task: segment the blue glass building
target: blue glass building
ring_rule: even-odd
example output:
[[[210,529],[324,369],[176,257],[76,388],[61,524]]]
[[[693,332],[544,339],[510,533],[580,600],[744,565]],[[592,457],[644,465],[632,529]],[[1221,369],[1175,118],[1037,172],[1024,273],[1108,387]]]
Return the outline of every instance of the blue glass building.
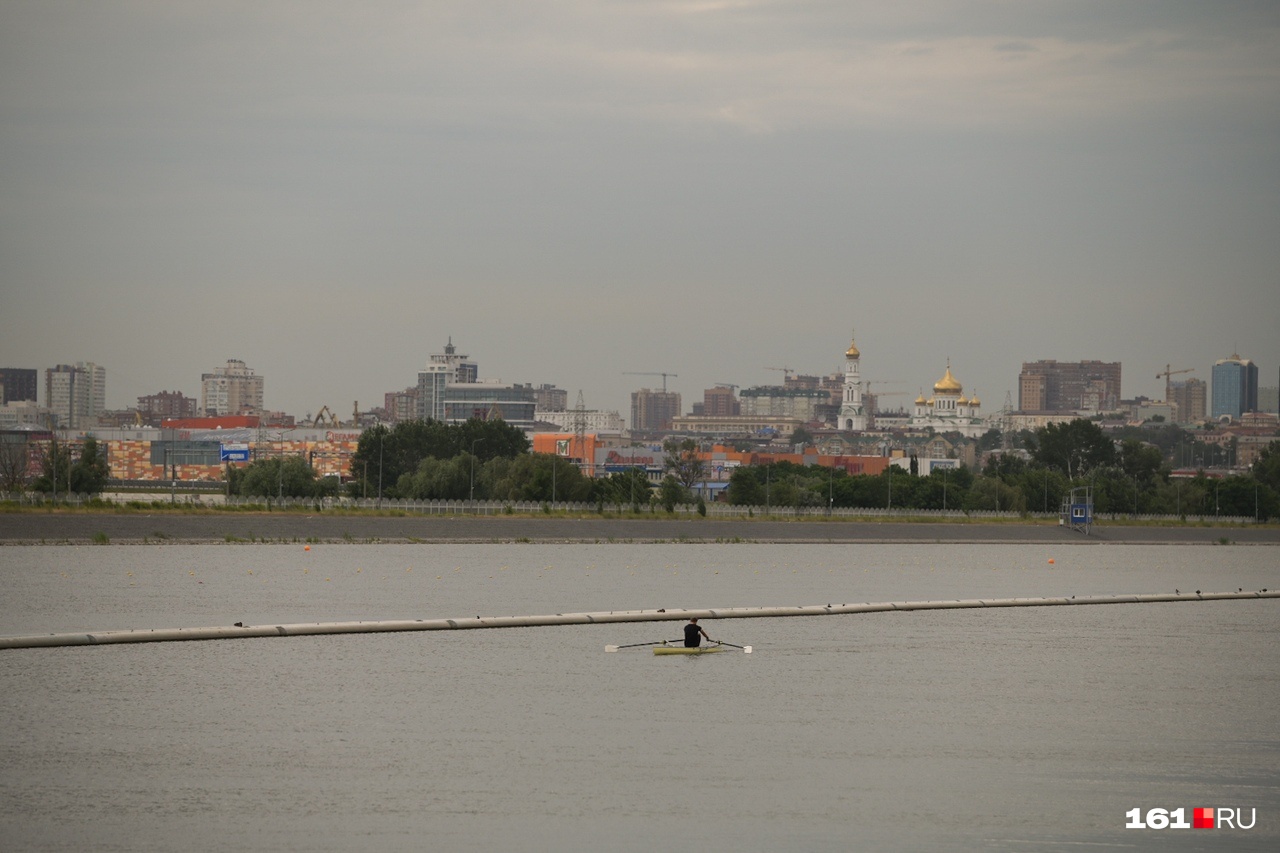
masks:
[[[1215,363],[1212,373],[1212,397],[1211,416],[1216,419],[1225,415],[1238,420],[1243,413],[1256,411],[1258,407],[1258,370],[1256,365],[1248,359],[1241,359],[1238,354],[1234,354],[1229,358],[1220,360]]]

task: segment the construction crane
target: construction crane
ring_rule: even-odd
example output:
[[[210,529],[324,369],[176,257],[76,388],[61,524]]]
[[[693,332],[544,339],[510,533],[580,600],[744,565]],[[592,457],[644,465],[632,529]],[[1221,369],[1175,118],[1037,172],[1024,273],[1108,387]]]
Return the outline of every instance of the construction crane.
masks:
[[[328,425],[334,427],[338,427],[338,421],[336,417],[329,409],[327,405],[323,405],[320,410],[316,415],[313,422],[313,427],[319,427],[325,424],[327,419]]]
[[[1166,370],[1156,374],[1156,378],[1166,377],[1166,384],[1165,403],[1170,402],[1171,392],[1171,376],[1186,373],[1194,372],[1194,368],[1172,371],[1170,364],[1166,364]]]
[[[663,392],[666,393],[667,389],[666,381],[668,377],[677,377],[679,374],[664,372],[643,372],[623,371],[624,375],[634,375],[661,376],[663,379]]]
[[[788,367],[765,367],[766,370],[780,371],[784,372],[784,381],[793,373],[797,373],[796,369]]]

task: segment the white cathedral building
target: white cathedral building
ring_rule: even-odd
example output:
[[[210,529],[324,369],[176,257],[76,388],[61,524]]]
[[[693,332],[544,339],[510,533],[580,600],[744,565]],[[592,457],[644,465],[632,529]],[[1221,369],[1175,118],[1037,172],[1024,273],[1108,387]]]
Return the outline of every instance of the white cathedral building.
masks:
[[[981,403],[976,394],[971,398],[964,396],[962,384],[952,376],[950,363],[948,359],[945,375],[933,387],[933,396],[927,399],[922,394],[916,398],[909,426],[913,429],[932,428],[936,433],[957,432],[968,438],[979,438],[988,431],[989,426],[979,412]]]
[[[952,375],[948,359],[945,375],[933,387],[933,396],[926,399],[922,393],[915,401],[913,412],[905,425],[909,429],[921,430],[931,428],[938,433],[957,432],[968,438],[979,438],[988,431],[989,426],[980,414],[980,401],[976,394],[972,398],[964,396],[962,384]],[[838,419],[838,429],[845,431],[866,431],[868,420],[863,397],[860,369],[860,353],[853,339],[845,354],[845,371],[842,401]]]

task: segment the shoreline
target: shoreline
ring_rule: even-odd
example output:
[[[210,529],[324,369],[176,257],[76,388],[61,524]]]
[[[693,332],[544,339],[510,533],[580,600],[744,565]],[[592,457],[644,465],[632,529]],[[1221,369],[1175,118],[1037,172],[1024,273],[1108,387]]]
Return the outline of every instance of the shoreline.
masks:
[[[1100,522],[1091,527],[1088,535],[1054,524],[1015,521],[971,522],[745,520],[644,518],[468,516],[380,516],[285,513],[38,513],[0,513],[0,545],[86,545],[306,543],[321,544],[634,544],[657,543],[732,544],[1017,544],[1087,545],[1091,544],[1280,545],[1280,526],[1158,526]]]

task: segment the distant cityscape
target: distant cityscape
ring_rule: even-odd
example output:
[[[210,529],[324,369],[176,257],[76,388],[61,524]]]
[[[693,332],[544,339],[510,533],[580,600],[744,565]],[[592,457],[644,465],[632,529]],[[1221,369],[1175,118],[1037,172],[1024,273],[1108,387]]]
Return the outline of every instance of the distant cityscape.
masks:
[[[305,453],[320,468],[342,475],[362,431],[377,425],[429,418],[447,423],[500,419],[529,433],[535,449],[571,455],[594,475],[608,470],[607,459],[626,463],[628,446],[650,456],[665,438],[691,438],[706,446],[716,443],[789,450],[799,436],[820,454],[892,457],[909,453],[973,463],[978,440],[1083,418],[1124,426],[1174,424],[1232,438],[1267,438],[1277,435],[1280,387],[1259,385],[1259,366],[1235,353],[1209,366],[1206,380],[1191,375],[1201,368],[1167,365],[1156,376],[1165,380],[1165,398],[1124,397],[1120,362],[1038,360],[1022,362],[1015,399],[984,402],[961,382],[962,365],[942,364],[933,386],[912,398],[904,383],[864,379],[857,342],[851,339],[844,353],[844,372],[814,375],[783,367],[780,384],[747,386],[718,382],[686,409],[681,394],[666,389],[671,373],[624,374],[651,378],[631,393],[629,419],[614,411],[585,408],[580,392],[571,404],[568,392],[551,384],[505,383],[483,379],[479,361],[459,351],[450,338],[439,352],[429,356],[414,385],[385,392],[380,405],[340,412],[323,406],[317,412],[289,413],[266,408],[266,377],[241,360],[230,359],[200,376],[199,397],[164,389],[137,398],[136,405],[123,410],[106,409],[107,368],[89,361],[43,368],[0,367],[0,427],[10,442],[55,433],[71,440],[89,435],[118,444],[111,453],[113,475],[128,479],[218,477],[228,444],[262,447],[271,435],[278,452]],[[1235,465],[1247,464],[1248,450],[1236,453]],[[920,444],[933,442],[923,455]]]

